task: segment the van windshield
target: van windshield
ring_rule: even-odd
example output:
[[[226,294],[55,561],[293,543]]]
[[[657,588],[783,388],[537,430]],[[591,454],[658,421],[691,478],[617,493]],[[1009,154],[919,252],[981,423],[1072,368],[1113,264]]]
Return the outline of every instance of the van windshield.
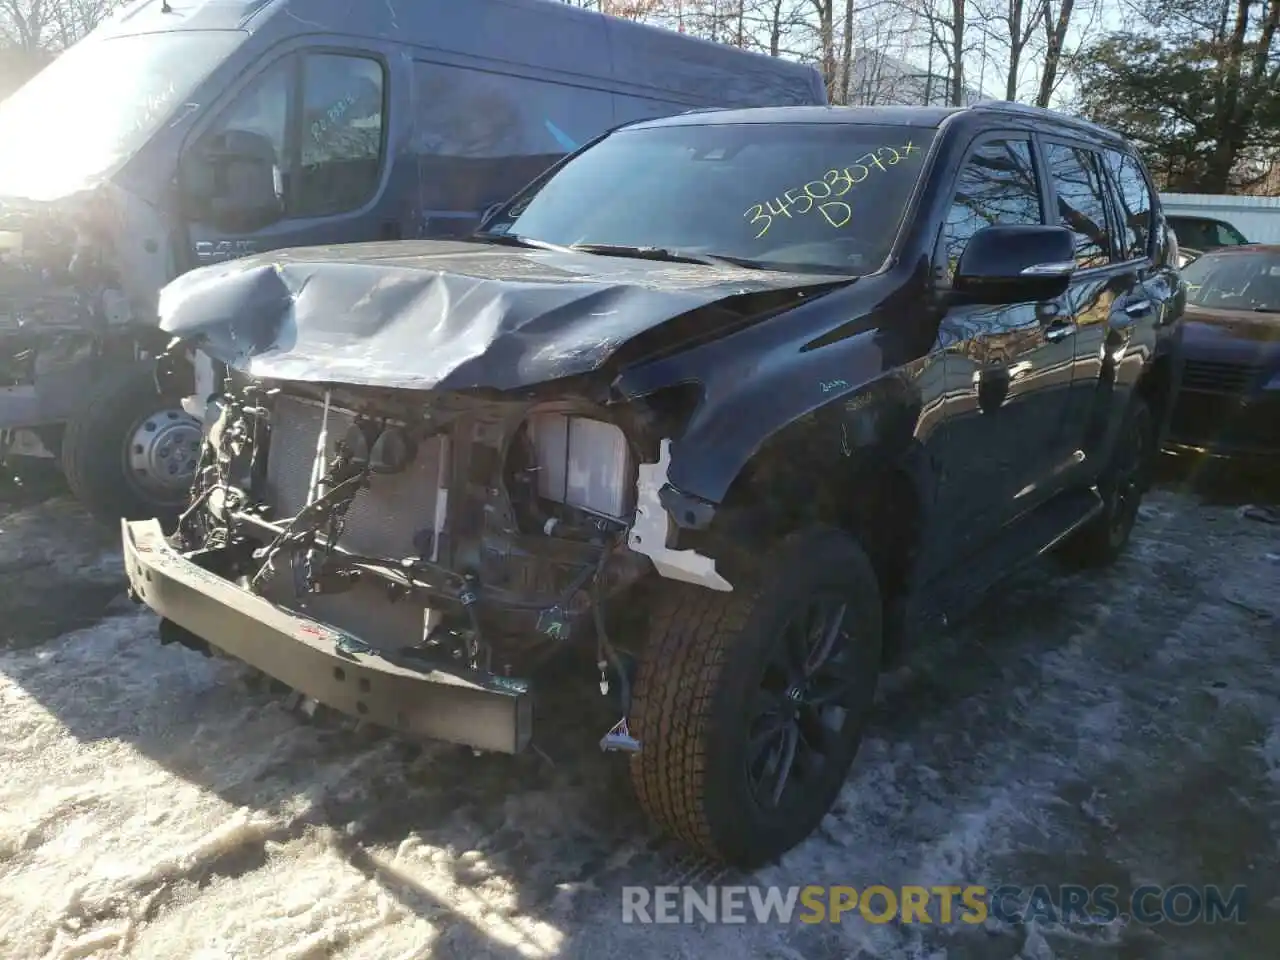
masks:
[[[87,186],[97,178],[112,172],[185,104],[194,90],[247,35],[239,31],[186,31],[85,40],[71,47],[0,105],[0,195],[49,201]]]
[[[936,131],[926,127],[840,123],[715,123],[623,128],[573,158],[548,177],[533,184],[488,222],[485,231],[566,246],[579,244],[661,248],[673,252],[740,259],[767,268],[862,275],[879,269],[888,255]]]

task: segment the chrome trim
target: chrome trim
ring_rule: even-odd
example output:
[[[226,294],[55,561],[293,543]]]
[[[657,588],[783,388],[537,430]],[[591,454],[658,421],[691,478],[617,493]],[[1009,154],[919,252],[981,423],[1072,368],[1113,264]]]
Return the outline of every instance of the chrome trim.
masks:
[[[1031,265],[1021,270],[1019,275],[1026,276],[1053,277],[1068,276],[1075,271],[1076,265],[1074,261],[1059,261]]]

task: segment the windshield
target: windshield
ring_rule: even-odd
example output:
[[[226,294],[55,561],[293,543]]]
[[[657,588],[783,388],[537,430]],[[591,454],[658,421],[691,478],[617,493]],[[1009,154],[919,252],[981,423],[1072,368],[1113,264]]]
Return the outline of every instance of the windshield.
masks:
[[[1225,246],[1242,245],[1248,243],[1245,237],[1231,225],[1221,221],[1193,218],[1170,217],[1169,221],[1174,230],[1180,245],[1194,249],[1210,249]]]
[[[558,245],[595,244],[661,248],[678,253],[736,258],[762,267],[860,275],[877,270],[886,259],[935,132],[933,128],[852,124],[747,124],[743,123],[624,128],[573,158],[552,175],[532,185],[489,223],[485,230]]]
[[[186,102],[198,84],[246,37],[240,31],[189,31],[86,40],[73,46],[0,105],[0,195],[50,201],[88,185],[126,159]]]
[[[1280,250],[1223,254],[1207,254],[1183,268],[1181,274],[1187,286],[1187,303],[1211,309],[1251,310],[1257,312],[1280,313]]]

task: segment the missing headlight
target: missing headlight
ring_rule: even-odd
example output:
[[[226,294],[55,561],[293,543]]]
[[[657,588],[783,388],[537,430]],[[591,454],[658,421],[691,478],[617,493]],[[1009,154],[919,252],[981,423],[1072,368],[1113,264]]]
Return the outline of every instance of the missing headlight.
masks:
[[[531,415],[527,427],[535,453],[538,495],[545,499],[616,520],[627,518],[633,509],[635,468],[629,445],[621,429],[607,422],[555,413]]]

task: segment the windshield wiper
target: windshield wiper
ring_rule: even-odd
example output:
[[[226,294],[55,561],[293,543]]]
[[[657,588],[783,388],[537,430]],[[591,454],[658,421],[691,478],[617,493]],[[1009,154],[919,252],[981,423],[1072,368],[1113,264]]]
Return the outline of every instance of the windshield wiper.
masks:
[[[714,266],[734,266],[757,271],[844,274],[840,270],[819,265],[791,263],[777,263],[721,254],[707,254],[670,248],[651,246],[583,242],[566,246],[520,235],[483,232],[473,234],[474,239],[508,246],[631,258],[663,262],[696,264]]]
[[[658,261],[680,263],[692,263],[717,266],[729,265],[751,270],[772,272],[813,273],[847,276],[845,272],[837,268],[819,264],[790,263],[758,260],[722,254],[706,254],[669,248],[590,243],[571,244],[570,249],[581,252],[605,255],[625,256]]]
[[[504,234],[485,232],[478,232],[471,235],[475,239],[500,245],[534,249],[541,249],[562,252],[571,252],[570,248],[560,245],[514,234]]]
[[[711,265],[723,265],[729,263],[742,266],[753,266],[751,261],[738,261],[734,258],[714,256],[653,246],[639,246],[601,243],[577,243],[571,245],[570,250],[586,253],[611,256],[620,256],[665,262]]]

